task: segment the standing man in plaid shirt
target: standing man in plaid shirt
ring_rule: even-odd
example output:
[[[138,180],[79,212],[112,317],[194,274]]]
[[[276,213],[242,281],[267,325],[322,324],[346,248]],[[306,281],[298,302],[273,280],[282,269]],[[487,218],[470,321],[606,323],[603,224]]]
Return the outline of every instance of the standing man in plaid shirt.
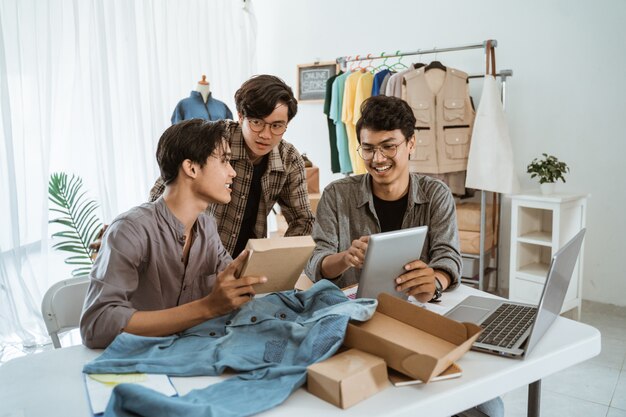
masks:
[[[232,185],[232,198],[229,204],[211,204],[206,211],[215,217],[223,245],[234,258],[244,249],[249,238],[263,238],[267,236],[267,217],[275,203],[279,205],[288,225],[286,236],[306,235],[311,233],[314,217],[308,197],[304,164],[301,156],[294,146],[282,139],[288,124],[297,112],[297,102],[290,87],[277,77],[269,75],[257,75],[245,82],[235,94],[238,122],[231,122],[227,130],[232,154],[231,163],[237,174]],[[164,182],[159,178],[150,193],[150,200],[154,202],[164,191]]]

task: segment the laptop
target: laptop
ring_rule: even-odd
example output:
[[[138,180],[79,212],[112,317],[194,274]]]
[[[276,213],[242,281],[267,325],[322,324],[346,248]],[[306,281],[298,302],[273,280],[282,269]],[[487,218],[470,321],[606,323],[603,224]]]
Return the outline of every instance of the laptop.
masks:
[[[406,294],[395,290],[396,286],[395,279],[405,272],[404,267],[409,262],[420,259],[421,254],[428,230],[427,226],[410,228],[370,235],[368,245],[356,295],[357,298],[377,298],[379,293],[384,292],[407,300]]]
[[[457,306],[448,312],[445,316],[461,322],[471,322],[481,326],[483,331],[471,349],[515,358],[523,358],[532,350],[560,313],[582,244],[586,229],[582,229],[552,257],[551,262],[542,294],[538,306],[517,303],[509,301],[476,296],[470,296],[465,299]]]

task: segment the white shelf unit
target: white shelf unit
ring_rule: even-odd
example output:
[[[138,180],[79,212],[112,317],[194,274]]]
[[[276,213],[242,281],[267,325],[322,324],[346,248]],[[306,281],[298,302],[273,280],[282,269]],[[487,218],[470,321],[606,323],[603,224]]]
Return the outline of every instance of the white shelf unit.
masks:
[[[579,231],[585,226],[587,194],[560,194],[546,195],[531,193],[512,196],[509,295],[510,300],[537,305],[540,299],[552,256]],[[577,315],[579,319],[582,295],[584,243],[565,298],[562,312],[577,308]]]

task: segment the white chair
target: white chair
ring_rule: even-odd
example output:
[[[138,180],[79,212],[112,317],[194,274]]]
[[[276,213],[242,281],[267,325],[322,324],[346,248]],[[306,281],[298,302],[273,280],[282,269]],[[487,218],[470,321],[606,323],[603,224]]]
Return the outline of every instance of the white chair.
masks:
[[[78,327],[84,301],[89,284],[89,276],[85,275],[58,282],[48,289],[43,299],[41,308],[46,327],[55,348],[61,348],[59,337],[59,333],[67,331]]]

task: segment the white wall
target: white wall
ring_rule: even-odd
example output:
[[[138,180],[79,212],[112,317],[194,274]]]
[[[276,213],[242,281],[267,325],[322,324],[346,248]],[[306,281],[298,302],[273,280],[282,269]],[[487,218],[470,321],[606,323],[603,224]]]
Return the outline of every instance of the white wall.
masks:
[[[332,60],[338,56],[412,50],[477,43],[489,38],[497,39],[497,68],[514,70],[514,76],[508,82],[507,110],[515,154],[515,168],[525,189],[539,188],[525,172],[526,164],[543,152],[554,154],[572,168],[565,184],[559,183],[557,191],[589,193],[584,280],[584,299],[626,306],[626,282],[622,258],[626,245],[626,223],[623,213],[626,203],[626,74],[626,55],[623,45],[626,34],[626,3],[622,0],[538,0],[507,2],[489,0],[474,2],[459,0],[440,1],[400,0],[383,3],[370,0],[262,0],[254,3],[258,25],[258,72],[278,75],[295,88],[297,65],[318,60]],[[328,134],[321,103],[300,103],[298,115],[290,125],[286,138],[307,154],[320,167],[321,187],[339,176],[330,173]],[[484,72],[484,58],[480,50],[438,55],[440,61],[471,73]],[[505,280],[508,275],[509,204],[504,204],[503,241],[500,277]],[[427,62],[435,57],[429,54],[423,60]],[[415,62],[410,56],[405,62]]]

